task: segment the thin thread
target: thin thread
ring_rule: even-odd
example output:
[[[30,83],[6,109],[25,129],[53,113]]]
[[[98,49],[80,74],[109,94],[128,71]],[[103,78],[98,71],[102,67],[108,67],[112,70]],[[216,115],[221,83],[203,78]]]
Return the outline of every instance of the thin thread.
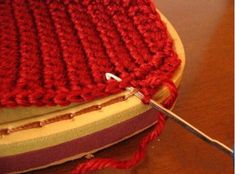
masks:
[[[93,171],[100,170],[105,168],[124,169],[128,169],[133,167],[140,163],[145,157],[147,149],[148,144],[152,141],[158,137],[163,130],[166,119],[166,118],[163,114],[159,113],[158,121],[155,126],[153,130],[142,139],[139,144],[138,148],[132,155],[128,160],[118,160],[110,158],[97,158],[89,160],[86,162],[79,164],[72,172],[72,174],[84,174]],[[168,81],[167,81],[163,83],[168,87],[170,94],[170,96],[163,102],[163,106],[167,107],[165,108],[170,108],[174,103],[177,96],[177,90],[175,86],[172,82]]]
[[[97,105],[98,104],[87,107],[72,113],[68,113],[60,115],[57,115],[44,120],[31,122],[14,127],[8,128],[4,128],[0,129],[0,138],[1,136],[3,137],[7,135],[9,135],[13,133],[25,130],[27,130],[35,128],[40,128],[49,124],[50,124],[66,120],[70,120],[73,119],[78,116],[95,111],[100,110],[105,107],[109,106],[113,104],[127,100],[129,98],[135,94],[133,93],[134,94],[120,96],[109,100]],[[41,116],[43,116],[42,114]]]

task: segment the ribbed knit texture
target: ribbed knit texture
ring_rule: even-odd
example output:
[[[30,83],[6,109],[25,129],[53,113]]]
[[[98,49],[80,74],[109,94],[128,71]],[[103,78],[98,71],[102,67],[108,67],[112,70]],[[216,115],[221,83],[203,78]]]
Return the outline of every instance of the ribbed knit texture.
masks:
[[[151,4],[150,0],[85,0],[81,1],[57,0],[46,1],[32,0],[4,0],[0,2],[0,107],[26,106],[35,105],[39,106],[50,105],[67,105],[73,102],[78,103],[95,99],[117,93],[123,90],[126,86],[131,85],[141,90],[145,95],[147,99],[151,97],[164,82],[170,79],[172,75],[179,65],[180,61],[174,51],[172,41],[169,36],[166,28],[159,15]],[[119,83],[115,81],[107,81],[105,78],[105,72],[110,72],[122,78],[123,82]]]

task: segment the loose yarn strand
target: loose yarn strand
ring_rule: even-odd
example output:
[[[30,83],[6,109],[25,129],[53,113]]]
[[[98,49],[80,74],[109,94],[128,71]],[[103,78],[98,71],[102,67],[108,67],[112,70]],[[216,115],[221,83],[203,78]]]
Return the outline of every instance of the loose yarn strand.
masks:
[[[133,154],[129,160],[118,160],[106,158],[100,158],[92,159],[88,161],[78,165],[72,172],[72,174],[84,174],[88,172],[94,171],[106,168],[122,169],[126,169],[131,168],[135,166],[141,162],[144,158],[145,157],[148,144],[160,135],[160,134],[163,130],[165,123],[166,119],[167,119],[163,114],[159,113],[158,121],[153,130],[142,139],[139,144],[137,151]],[[164,107],[169,108],[173,105],[175,101],[177,96],[177,92],[176,87],[173,82],[169,81],[164,82],[164,83],[167,87],[169,89],[170,95],[163,103]]]

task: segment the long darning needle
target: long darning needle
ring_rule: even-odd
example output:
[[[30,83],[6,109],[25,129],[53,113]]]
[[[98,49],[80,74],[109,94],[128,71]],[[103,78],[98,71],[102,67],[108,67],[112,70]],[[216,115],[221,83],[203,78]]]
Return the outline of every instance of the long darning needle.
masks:
[[[161,105],[159,104],[155,101],[151,99],[150,101],[150,105],[157,110],[175,121],[184,128],[188,130],[195,135],[209,144],[210,144],[221,150],[226,153],[232,156],[234,152],[233,151],[232,149],[222,143],[217,140],[213,139],[195,127],[171,111],[165,108]],[[105,75],[107,80],[113,79],[119,82],[123,80],[122,79],[110,73],[106,73]],[[144,95],[140,92],[139,91],[135,93],[135,96],[139,98],[139,99],[143,99]],[[131,92],[132,92],[136,89],[132,87],[127,87],[126,89]]]

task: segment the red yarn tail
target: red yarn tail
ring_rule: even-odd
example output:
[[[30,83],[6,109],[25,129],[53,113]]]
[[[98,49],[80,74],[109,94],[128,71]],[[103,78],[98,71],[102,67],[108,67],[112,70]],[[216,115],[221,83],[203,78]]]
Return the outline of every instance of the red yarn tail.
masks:
[[[84,163],[78,165],[72,172],[72,174],[84,174],[88,172],[89,172],[106,168],[125,169],[127,169],[133,167],[139,163],[140,161],[144,159],[146,153],[147,145],[153,140],[160,135],[164,127],[165,121],[166,121],[166,117],[162,114],[160,114],[157,124],[155,126],[154,130],[147,135],[140,141],[138,149],[132,156],[129,160],[119,160],[104,158],[98,158],[90,160]],[[170,108],[174,103],[177,96],[177,91],[175,85],[170,81],[168,81],[164,83],[168,88],[170,92],[170,96],[165,100],[163,104],[166,108]]]

